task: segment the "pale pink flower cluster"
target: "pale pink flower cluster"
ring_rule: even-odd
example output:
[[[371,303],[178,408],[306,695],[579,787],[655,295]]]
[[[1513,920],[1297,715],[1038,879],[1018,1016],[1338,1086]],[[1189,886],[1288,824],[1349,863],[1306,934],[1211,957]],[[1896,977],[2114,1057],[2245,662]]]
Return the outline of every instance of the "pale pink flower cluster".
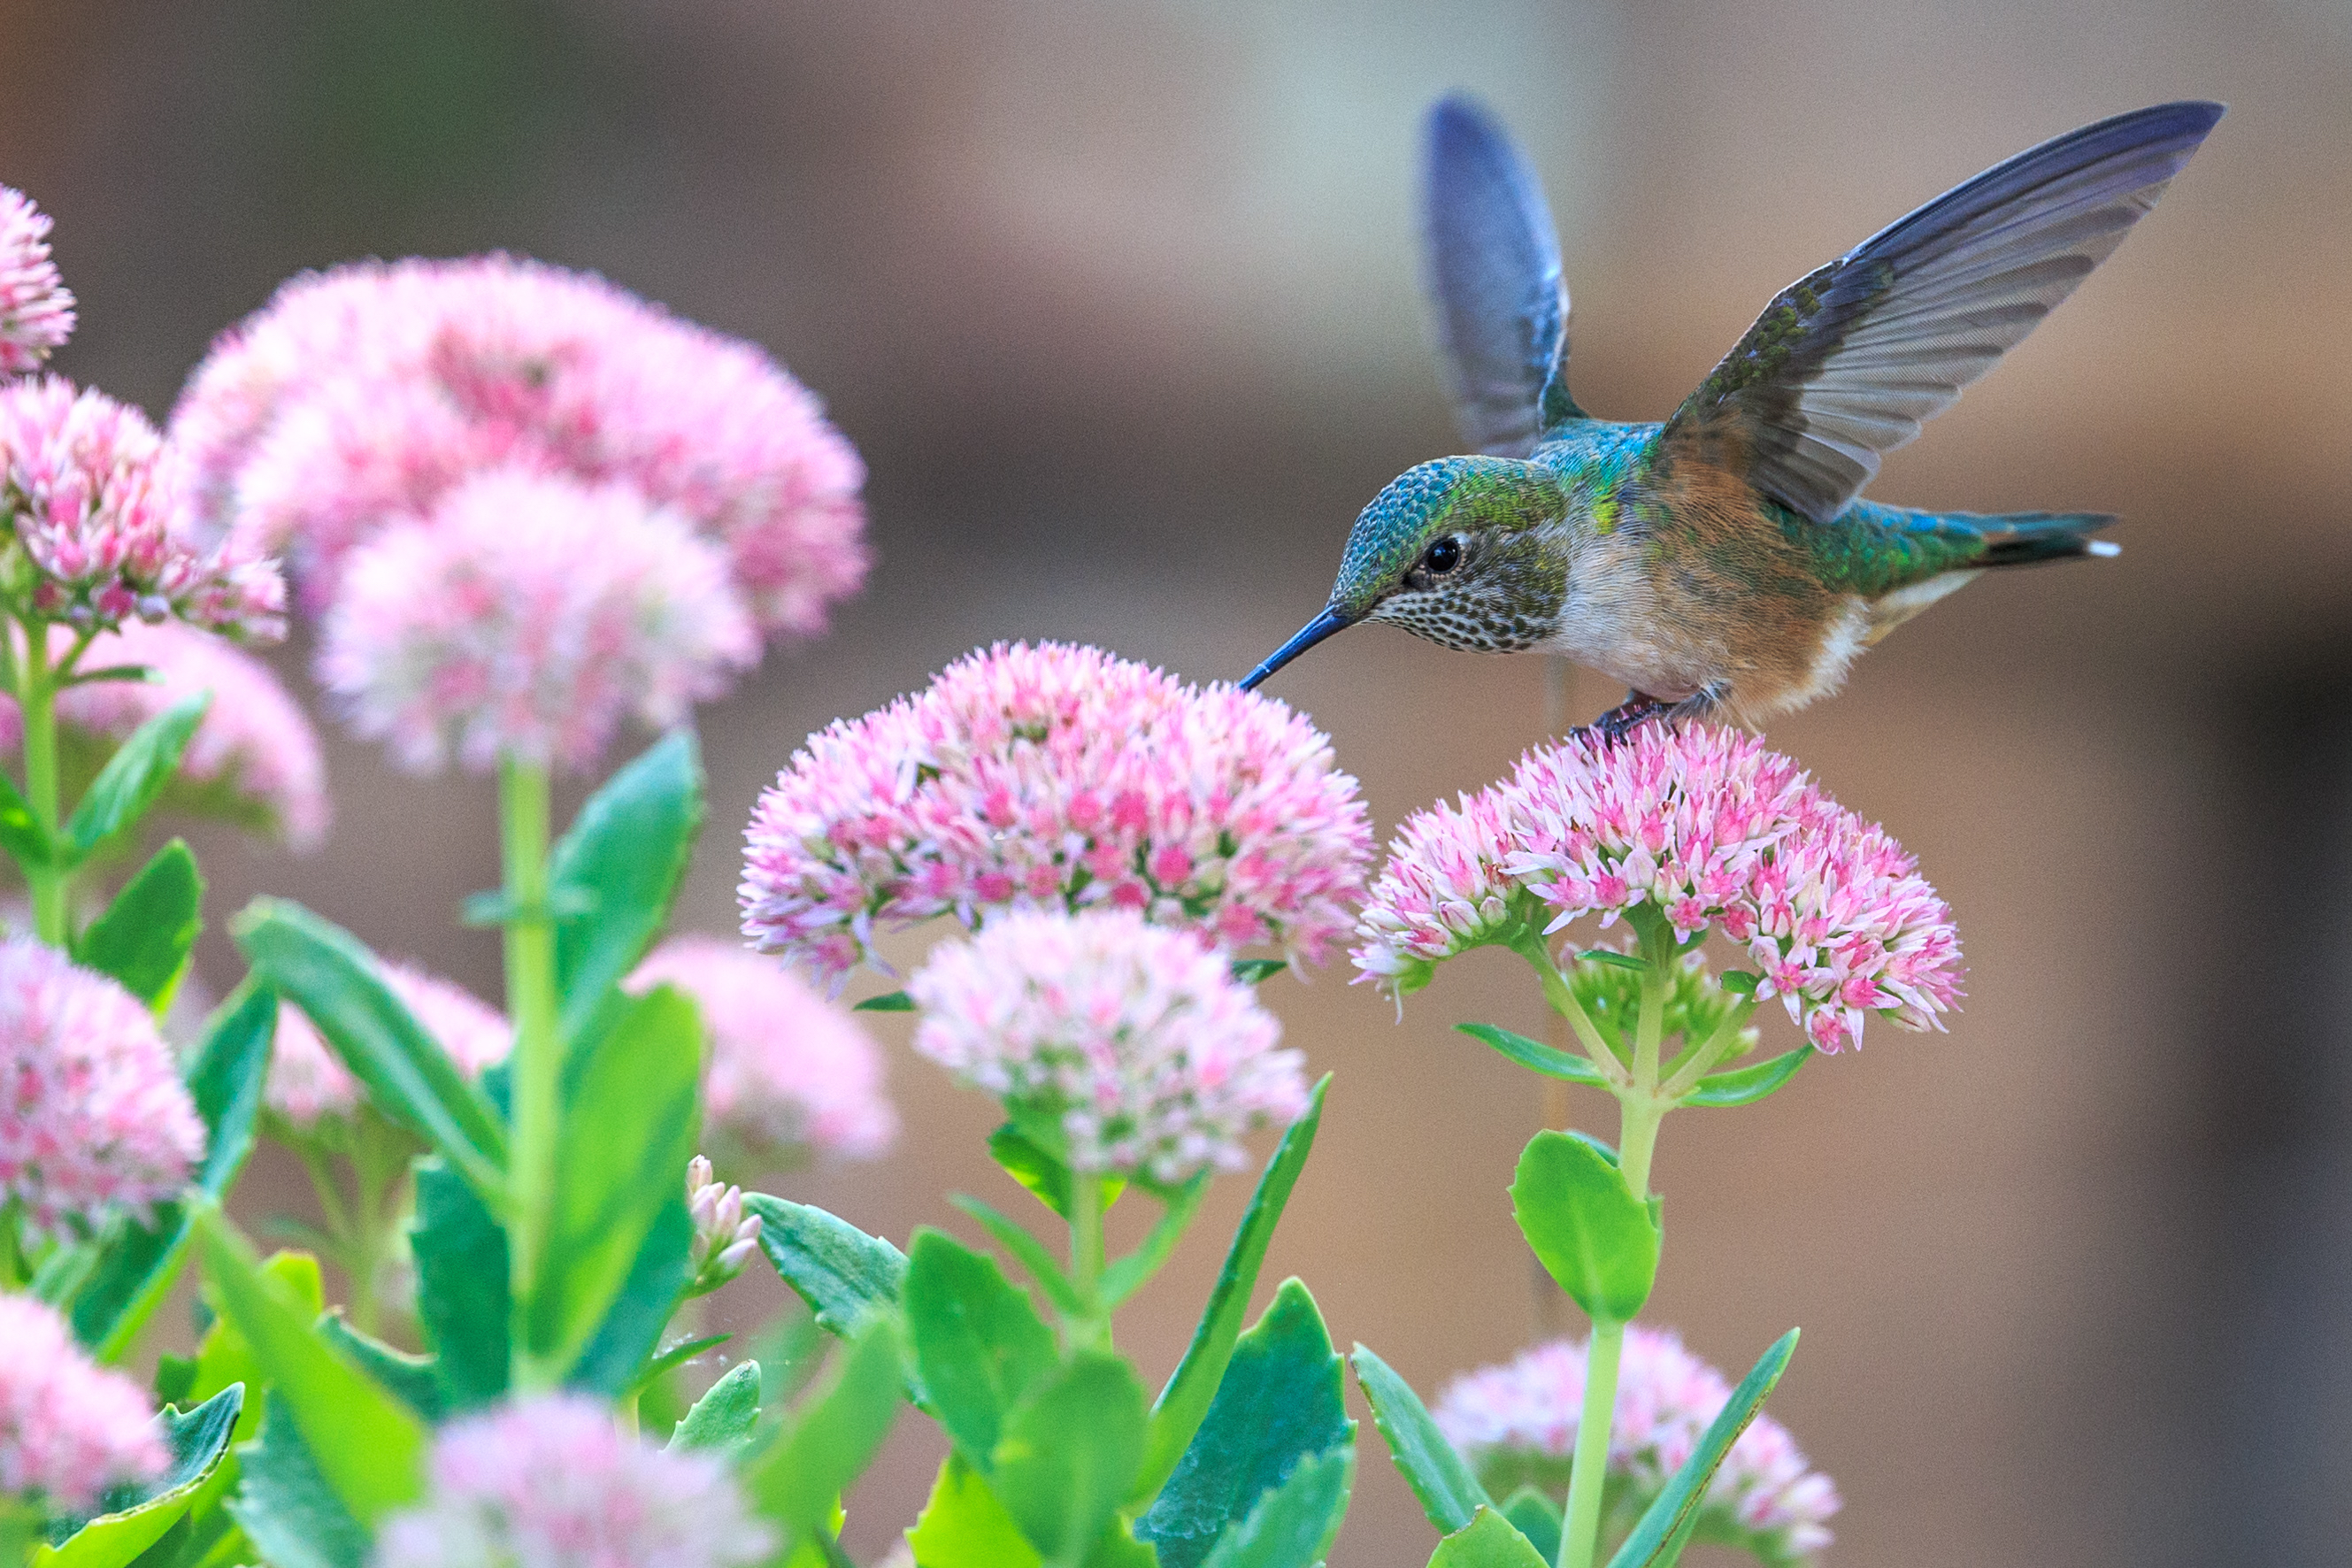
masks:
[[[265,309],[223,337],[193,376],[173,417],[173,436],[194,463],[197,498],[213,529],[289,556],[309,605],[321,610],[335,594],[341,559],[380,526],[427,516],[467,479],[499,468],[634,490],[644,510],[675,514],[719,552],[744,615],[766,635],[808,635],[822,629],[827,605],[857,588],[865,572],[860,461],[810,394],[758,348],[683,321],[600,279],[502,256],[352,265],[291,280]],[[599,542],[583,528],[577,551],[589,555]]]
[[[719,1182],[709,1159],[698,1154],[689,1162],[686,1180],[688,1211],[694,1232],[689,1252],[690,1293],[702,1294],[718,1289],[738,1275],[757,1248],[763,1224],[759,1215],[743,1214],[741,1187]]]
[[[401,763],[420,772],[440,768],[453,754],[470,769],[487,772],[503,753],[580,771],[595,762],[628,714],[657,727],[681,719],[695,701],[718,695],[760,656],[758,637],[730,581],[726,556],[676,511],[651,507],[635,489],[500,468],[447,489],[426,519],[385,527],[351,552],[323,630],[318,673],[362,735],[388,741]]]
[[[62,1236],[71,1227],[95,1229],[112,1210],[143,1213],[154,1201],[177,1194],[205,1150],[205,1129],[148,1009],[110,978],[71,963],[63,953],[28,936],[0,942],[0,1202],[16,1200],[33,1227]]]
[[[1532,1348],[1513,1361],[1463,1375],[1444,1389],[1433,1413],[1440,1429],[1476,1468],[1500,1459],[1507,1470],[1525,1468],[1510,1461],[1549,1460],[1564,1467],[1575,1449],[1585,1383],[1586,1343],[1564,1339]],[[1659,1491],[1689,1458],[1732,1392],[1719,1372],[1688,1352],[1674,1331],[1629,1326],[1622,1348],[1610,1444],[1609,1468],[1645,1499]],[[1759,1415],[1734,1445],[1706,1491],[1706,1506],[1722,1509],[1739,1529],[1774,1537],[1779,1556],[1794,1559],[1815,1553],[1832,1539],[1826,1522],[1841,1505],[1832,1479],[1811,1468],[1786,1429],[1769,1415]]]
[[[1188,687],[1159,670],[1087,647],[1000,645],[954,662],[923,692],[812,736],[762,797],[751,823],[741,899],[744,931],[761,951],[784,953],[836,983],[871,947],[877,922],[908,924],[950,911],[969,924],[999,909],[1108,906],[1141,910],[1155,923],[1193,929],[1229,947],[1279,943],[1295,961],[1319,961],[1343,934],[1370,852],[1369,821],[1354,779],[1335,770],[1329,740],[1282,703],[1226,686]]]
[[[627,983],[634,993],[667,982],[691,996],[698,1010],[709,1042],[704,1089],[705,1125],[753,1155],[771,1156],[803,1150],[824,1155],[865,1160],[884,1153],[897,1134],[898,1118],[883,1090],[884,1060],[873,1038],[848,1010],[776,965],[714,937],[685,936],[667,941],[646,959]]]
[[[79,392],[64,379],[45,376],[0,385],[0,516],[37,574],[26,611],[84,629],[109,629],[134,618],[151,623],[172,617],[247,640],[274,640],[284,634],[284,584],[276,563],[236,541],[203,547],[190,535],[181,467],[143,415],[93,390]]]
[[[265,1103],[296,1132],[309,1132],[326,1118],[349,1116],[359,1108],[362,1089],[305,1015],[291,1003],[281,1004],[265,1092]],[[388,962],[380,970],[385,984],[464,1074],[472,1079],[510,1053],[513,1032],[504,1017],[461,987],[415,966]]]
[[[29,1296],[0,1292],[0,1508],[14,1499],[32,1500],[50,1510],[87,1510],[111,1485],[154,1479],[165,1469],[169,1456],[139,1384],[119,1372],[99,1366],[80,1350],[57,1311]]]
[[[53,221],[20,192],[0,185],[0,374],[22,374],[35,370],[70,336],[76,323],[75,302],[51,257],[48,237]]]
[[[1229,960],[1192,933],[1151,927],[1133,910],[1098,910],[1073,916],[1028,910],[992,920],[977,936],[943,945],[908,984],[909,995],[924,1012],[914,1047],[966,1083],[997,1096],[1015,1118],[1057,1121],[1072,1169],[1181,1182],[1205,1166],[1236,1170],[1247,1162],[1240,1139],[1258,1128],[1288,1124],[1306,1110],[1308,1093],[1299,1051],[1276,1048],[1281,1027],[1231,972]]]
[[[1578,740],[1528,752],[1509,778],[1462,802],[1417,813],[1401,830],[1359,921],[1358,968],[1402,995],[1426,983],[1433,963],[1482,943],[1522,938],[1534,920],[1552,932],[1590,913],[1604,927],[1638,905],[1652,907],[1685,939],[1714,929],[1740,946],[1759,975],[1757,995],[1780,998],[1822,1051],[1859,1043],[1865,1016],[1874,1011],[1907,1028],[1929,1028],[1958,998],[1959,949],[1948,908],[1892,837],[1832,800],[1789,759],[1729,728],[1648,726],[1615,745]]]
[[[619,1431],[606,1404],[577,1394],[535,1396],[453,1423],[440,1429],[430,1457],[426,1500],[390,1517],[378,1532],[372,1568],[744,1568],[765,1562],[776,1543],[773,1530],[752,1515],[720,1457],[656,1448]]]

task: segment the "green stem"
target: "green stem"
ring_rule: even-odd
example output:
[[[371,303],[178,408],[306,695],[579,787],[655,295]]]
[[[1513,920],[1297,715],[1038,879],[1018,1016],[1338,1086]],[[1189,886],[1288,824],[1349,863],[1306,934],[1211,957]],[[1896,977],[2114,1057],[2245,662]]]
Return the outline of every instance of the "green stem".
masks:
[[[541,1274],[551,1215],[560,1117],[562,1058],[557,1032],[553,928],[548,913],[551,788],[547,767],[509,756],[501,760],[500,812],[508,919],[504,942],[509,1012],[514,1027],[509,1225],[512,1310],[511,1383],[520,1392],[553,1386],[556,1373],[532,1352],[529,1332],[531,1303]]]
[[[1085,1313],[1071,1325],[1072,1349],[1081,1346],[1108,1350],[1112,1345],[1109,1316],[1101,1306],[1101,1278],[1104,1267],[1105,1228],[1100,1179],[1089,1172],[1071,1172],[1072,1211],[1070,1215],[1072,1281]]]
[[[21,1201],[12,1197],[0,1205],[0,1290],[19,1290],[30,1281],[32,1270],[22,1247]]]
[[[1547,1000],[1556,1013],[1567,1020],[1589,1058],[1602,1070],[1613,1086],[1624,1087],[1630,1083],[1625,1065],[1607,1043],[1574,990],[1566,974],[1555,962],[1543,937],[1530,929],[1510,946],[1538,972]]]
[[[1595,1559],[1624,1327],[1622,1323],[1596,1321],[1588,1345],[1584,1394],[1557,1562],[1558,1568],[1591,1568]]]
[[[55,704],[58,674],[49,664],[46,625],[29,621],[23,626],[26,650],[17,668],[16,693],[22,717],[26,801],[44,837],[53,845],[57,842],[59,816],[58,766]],[[62,948],[68,942],[68,874],[54,863],[24,867],[33,904],[37,934],[45,943]]]
[[[1700,1079],[1722,1059],[1752,1017],[1757,1005],[1750,1000],[1731,1007],[1715,1031],[1697,1048],[1686,1051],[1665,1069],[1670,1075],[1660,1089],[1660,1098],[1669,1101],[1677,1100],[1691,1091]]]

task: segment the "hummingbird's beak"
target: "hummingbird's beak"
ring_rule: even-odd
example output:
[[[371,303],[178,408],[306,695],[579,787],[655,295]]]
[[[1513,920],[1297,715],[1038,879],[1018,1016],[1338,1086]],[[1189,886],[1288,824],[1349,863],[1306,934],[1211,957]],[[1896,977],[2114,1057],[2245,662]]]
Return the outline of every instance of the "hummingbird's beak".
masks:
[[[1252,690],[1278,670],[1312,647],[1352,624],[1354,619],[1331,607],[1327,607],[1238,683],[1242,690]]]

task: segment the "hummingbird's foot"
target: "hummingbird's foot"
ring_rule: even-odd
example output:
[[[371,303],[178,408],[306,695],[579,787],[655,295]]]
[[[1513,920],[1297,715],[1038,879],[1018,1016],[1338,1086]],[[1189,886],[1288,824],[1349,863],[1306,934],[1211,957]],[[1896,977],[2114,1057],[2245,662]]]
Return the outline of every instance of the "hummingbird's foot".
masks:
[[[1603,746],[1615,746],[1643,723],[1671,715],[1675,710],[1675,704],[1664,702],[1636,690],[1631,692],[1624,702],[1600,716],[1588,725],[1577,727],[1569,733],[1570,739],[1597,737]]]

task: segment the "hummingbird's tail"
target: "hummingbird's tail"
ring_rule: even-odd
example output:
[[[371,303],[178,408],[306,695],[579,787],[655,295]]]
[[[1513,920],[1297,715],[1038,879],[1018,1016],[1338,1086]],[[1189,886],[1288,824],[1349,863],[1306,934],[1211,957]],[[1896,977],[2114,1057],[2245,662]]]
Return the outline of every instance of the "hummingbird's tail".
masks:
[[[1945,518],[1945,521],[1972,528],[1983,540],[1983,551],[1970,565],[1989,567],[2023,564],[2088,556],[2110,556],[2119,553],[2119,547],[2113,542],[2091,537],[2118,521],[2111,514],[2025,512],[2020,513]]]

